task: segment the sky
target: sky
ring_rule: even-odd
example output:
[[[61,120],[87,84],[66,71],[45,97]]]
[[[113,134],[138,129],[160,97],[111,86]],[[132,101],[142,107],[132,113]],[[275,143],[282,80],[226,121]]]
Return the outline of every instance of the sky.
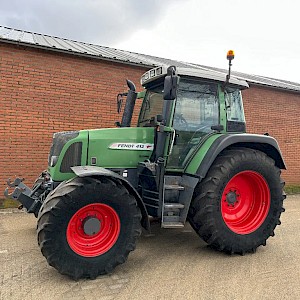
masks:
[[[230,49],[235,50],[235,59],[233,63],[233,70],[249,74],[253,74],[292,81],[300,83],[300,40],[299,36],[300,22],[299,14],[300,4],[299,0],[186,0],[37,0],[0,0],[0,25],[80,41],[146,54],[214,67],[227,68],[226,52]]]

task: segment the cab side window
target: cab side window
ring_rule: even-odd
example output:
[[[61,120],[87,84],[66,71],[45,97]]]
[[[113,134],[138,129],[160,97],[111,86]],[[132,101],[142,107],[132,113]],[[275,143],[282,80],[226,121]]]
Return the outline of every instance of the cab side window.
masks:
[[[227,119],[228,121],[232,121],[245,122],[242,98],[241,91],[237,89],[234,90],[232,89],[225,92],[225,99],[227,111]]]

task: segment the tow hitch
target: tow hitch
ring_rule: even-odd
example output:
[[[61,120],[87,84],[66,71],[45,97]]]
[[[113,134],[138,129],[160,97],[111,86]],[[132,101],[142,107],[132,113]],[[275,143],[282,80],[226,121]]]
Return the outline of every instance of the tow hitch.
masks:
[[[10,179],[8,179],[7,183],[8,187],[5,189],[4,193],[5,197],[15,200],[19,201],[21,204],[18,209],[23,209],[21,208],[25,207],[28,213],[34,213],[36,217],[37,216],[42,203],[40,201],[38,197],[33,196],[38,187],[38,186],[32,190],[27,186],[23,183],[24,179],[25,178],[16,178],[12,183]],[[9,194],[9,188],[15,188],[13,192]]]

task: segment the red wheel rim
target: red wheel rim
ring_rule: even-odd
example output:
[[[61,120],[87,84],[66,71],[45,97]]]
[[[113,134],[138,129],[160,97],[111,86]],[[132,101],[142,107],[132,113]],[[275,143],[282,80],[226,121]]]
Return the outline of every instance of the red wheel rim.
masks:
[[[240,234],[250,234],[259,228],[267,216],[270,206],[270,191],[266,181],[259,173],[252,171],[243,171],[234,176],[227,184],[224,190],[222,197],[221,210],[223,219],[227,226],[234,232]]]
[[[87,257],[95,257],[103,254],[113,247],[118,238],[120,231],[120,220],[118,215],[114,209],[106,204],[94,203],[85,206],[78,210],[72,217],[68,224],[66,233],[67,237],[67,241],[72,250],[79,255]],[[88,228],[88,223],[93,223],[93,229]],[[88,229],[90,232],[87,233]]]

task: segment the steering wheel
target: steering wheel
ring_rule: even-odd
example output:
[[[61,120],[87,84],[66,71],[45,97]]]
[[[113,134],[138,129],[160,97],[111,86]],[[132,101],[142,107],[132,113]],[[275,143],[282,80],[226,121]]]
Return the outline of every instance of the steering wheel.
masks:
[[[176,125],[176,128],[179,129],[187,129],[188,127],[188,123],[184,117],[183,118],[183,114],[175,114],[174,117],[173,125]]]

